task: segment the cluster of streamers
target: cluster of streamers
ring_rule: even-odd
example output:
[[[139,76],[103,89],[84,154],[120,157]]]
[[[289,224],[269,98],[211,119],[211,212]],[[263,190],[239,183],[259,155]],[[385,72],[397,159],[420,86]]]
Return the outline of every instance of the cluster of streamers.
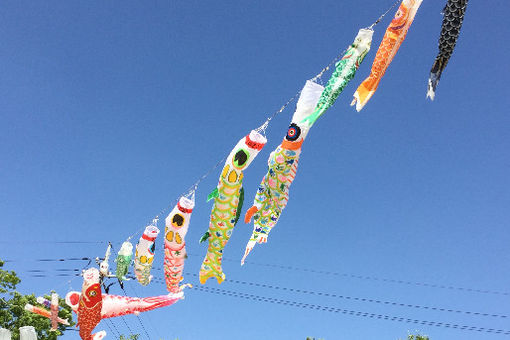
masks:
[[[116,260],[115,259],[116,265],[116,272],[115,274],[120,283],[125,280],[130,280],[126,276],[129,270],[129,266],[130,266],[132,261],[133,245],[128,241],[122,243],[121,248],[118,253]]]
[[[263,147],[267,141],[263,135],[256,131],[252,130],[249,134],[241,139],[236,145],[227,158],[216,189],[209,195],[208,199],[214,199],[214,203],[211,214],[209,228],[200,241],[210,240],[207,252],[199,273],[199,280],[203,285],[210,277],[216,277],[218,283],[224,282],[225,276],[222,270],[222,263],[223,250],[231,236],[234,227],[239,219],[244,198],[244,193],[242,185],[243,173],[255,158]]]
[[[441,75],[447,64],[453,52],[459,36],[467,6],[468,0],[448,0],[443,12],[443,21],[439,41],[439,52],[431,69],[428,84],[428,88],[427,97],[434,101],[436,88],[439,82]]]
[[[263,179],[258,189],[255,197],[253,206],[248,209],[245,215],[245,222],[249,223],[252,217],[254,217],[254,229],[246,248],[244,256],[241,262],[243,264],[246,257],[253,248],[256,243],[265,243],[269,233],[276,223],[288,200],[288,194],[290,185],[294,179],[297,169],[302,143],[308,132],[310,126],[300,123],[313,113],[320,96],[325,88],[315,82],[308,80],[301,92],[294,115],[286,136],[281,144],[270,155],[268,161],[268,172]]]
[[[405,38],[409,28],[413,21],[417,11],[423,0],[403,0],[398,10],[386,31],[375,57],[370,74],[359,86],[354,94],[354,98],[351,105],[356,104],[356,110],[359,112],[366,104],[375,92],[381,80]]]
[[[181,197],[176,205],[165,220],[164,272],[167,290],[172,293],[177,293],[181,291],[184,286],[179,285],[183,278],[183,272],[184,262],[186,258],[185,238],[189,225],[192,212],[195,204],[194,199],[194,194],[191,199],[185,197]]]
[[[65,298],[66,302],[74,312],[78,313],[78,324],[80,337],[84,340],[94,339],[94,340],[103,338],[106,334],[103,330],[93,335],[91,334],[93,330],[102,319],[116,317],[131,314],[137,315],[140,313],[172,305],[184,297],[182,292],[158,296],[142,298],[104,294],[101,294],[101,287],[99,283],[99,272],[94,267],[84,272],[84,280],[82,292],[72,291],[67,294]]]
[[[150,274],[154,258],[155,248],[155,240],[158,235],[160,231],[155,225],[158,220],[154,220],[152,225],[147,226],[138,243],[136,247],[134,263],[134,267],[135,275],[139,283],[144,286],[149,284],[153,276]]]
[[[51,330],[56,331],[59,323],[66,325],[70,325],[68,321],[59,317],[58,315],[59,309],[59,301],[58,294],[52,292],[51,297],[51,301],[43,297],[38,297],[37,300],[38,303],[45,306],[46,308],[50,308],[50,310],[28,304],[25,305],[24,309],[33,313],[38,314],[47,318],[50,319],[51,325]]]
[[[283,141],[270,155],[268,162],[268,171],[262,180],[255,197],[253,206],[249,208],[245,216],[245,222],[249,223],[253,216],[254,222],[254,228],[240,264],[244,264],[245,259],[257,243],[266,243],[269,233],[276,224],[289,199],[289,189],[296,175],[302,144],[307,135],[310,128],[327,109],[332,106],[345,87],[354,76],[361,63],[369,51],[373,33],[372,29],[361,29],[341,60],[335,65],[335,69],[325,88],[308,80],[301,92],[291,124]]]

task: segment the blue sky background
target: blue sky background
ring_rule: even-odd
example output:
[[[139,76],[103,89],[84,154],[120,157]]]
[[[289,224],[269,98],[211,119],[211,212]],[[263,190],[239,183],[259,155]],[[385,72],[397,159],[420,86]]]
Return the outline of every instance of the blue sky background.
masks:
[[[241,137],[257,127],[352,42],[359,28],[371,25],[394,1],[221,1],[151,2],[3,1],[0,13],[0,195],[1,258],[12,260],[6,267],[17,271],[22,279],[19,291],[41,295],[54,288],[62,297],[69,289],[80,290],[82,278],[59,277],[63,269],[82,269],[86,261],[36,262],[40,258],[96,257],[104,254],[107,240],[113,242],[116,252],[127,237],[139,230],[229,152]],[[239,222],[225,251],[224,269],[228,278],[249,284],[207,282],[206,287],[349,310],[415,319],[509,331],[510,209],[510,141],[508,44],[510,7],[506,0],[470,1],[458,46],[443,75],[434,103],[425,99],[428,75],[436,54],[444,1],[424,1],[405,40],[373,98],[359,114],[348,105],[357,86],[368,74],[376,51],[394,10],[376,28],[372,49],[355,78],[333,106],[314,126],[304,144],[298,175],[292,187],[290,201],[267,245],[257,246],[243,268],[238,265],[253,226]],[[169,308],[143,314],[140,319],[151,339],[304,339],[307,335],[327,339],[397,339],[417,330],[435,339],[499,339],[502,335],[378,319],[244,299],[187,289],[186,299]],[[208,226],[211,204],[204,202],[219,176],[219,168],[201,183],[187,238],[189,257],[184,271],[197,275],[207,246],[197,242]],[[294,109],[293,105],[275,118],[267,131],[269,142],[245,174],[246,210],[266,169],[267,156],[282,140]],[[126,335],[131,330],[147,338],[136,316],[101,323],[95,330],[105,329],[112,340],[117,330]],[[145,288],[132,281],[125,288],[130,295],[148,296],[166,293],[163,285],[156,282]],[[359,298],[463,311],[451,312],[354,300]],[[162,278],[163,245],[160,238],[153,273]],[[352,297],[346,299],[299,293],[289,288]],[[470,315],[465,311],[504,315],[508,318]],[[198,285],[197,276],[187,275],[185,281]],[[43,271],[44,278],[31,277],[34,269]],[[253,283],[276,286],[281,289],[257,287]],[[77,332],[67,332],[65,339],[77,338]],[[86,241],[91,243],[71,244],[54,242]],[[122,294],[116,285],[110,293]],[[457,287],[448,289],[423,284]]]

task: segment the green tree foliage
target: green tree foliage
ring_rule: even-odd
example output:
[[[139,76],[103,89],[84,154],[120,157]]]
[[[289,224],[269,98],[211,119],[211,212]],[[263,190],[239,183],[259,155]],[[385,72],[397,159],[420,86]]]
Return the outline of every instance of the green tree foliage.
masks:
[[[408,336],[407,340],[429,340],[429,337],[427,336],[416,334],[418,335],[410,335],[412,334],[408,335]]]
[[[19,327],[26,326],[33,326],[35,329],[40,340],[56,340],[58,335],[62,335],[68,326],[59,324],[58,330],[54,332],[50,330],[51,326],[51,322],[48,318],[26,311],[23,307],[28,303],[38,307],[35,295],[23,295],[16,291],[16,287],[21,281],[14,271],[7,271],[3,269],[4,262],[0,260],[0,327],[10,330],[12,333],[12,339],[19,340]],[[66,319],[73,325],[71,308],[65,304],[64,299],[59,298],[59,303],[60,307],[59,315],[62,319]],[[51,299],[49,295],[44,297]]]
[[[128,336],[120,335],[119,340],[138,340],[140,335],[138,334],[132,334]]]

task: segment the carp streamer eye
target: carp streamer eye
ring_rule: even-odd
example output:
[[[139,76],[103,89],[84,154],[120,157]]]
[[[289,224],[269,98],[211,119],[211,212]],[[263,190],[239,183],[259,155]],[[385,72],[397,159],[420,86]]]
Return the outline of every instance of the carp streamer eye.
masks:
[[[183,223],[184,225],[184,220],[185,220],[183,216],[179,214],[176,214],[172,219],[172,224],[176,227],[182,227]]]
[[[246,151],[242,149],[238,150],[240,151],[237,151],[234,157],[233,161],[233,165],[238,168],[239,168],[243,167],[246,163],[249,157],[249,153]]]
[[[152,255],[154,254],[155,250],[155,243],[153,243],[149,250]]]
[[[294,123],[292,123],[289,127],[286,137],[286,139],[290,141],[294,141],[298,139],[299,138],[301,134],[301,130],[299,126]]]
[[[89,294],[90,297],[92,297],[96,296],[96,291],[91,291]]]

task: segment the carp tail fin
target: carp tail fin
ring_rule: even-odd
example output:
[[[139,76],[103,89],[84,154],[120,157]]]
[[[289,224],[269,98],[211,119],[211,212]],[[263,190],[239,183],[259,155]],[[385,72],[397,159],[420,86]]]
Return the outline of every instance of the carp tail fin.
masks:
[[[432,99],[430,100],[434,100],[435,96],[436,89],[440,79],[443,71],[446,66],[446,61],[443,59],[445,58],[437,57],[431,69],[430,74],[428,81],[428,89],[426,97]]]
[[[353,106],[356,104],[356,112],[360,112],[376,91],[378,83],[375,83],[372,79],[368,78],[360,84],[353,96],[354,97],[350,105]]]

